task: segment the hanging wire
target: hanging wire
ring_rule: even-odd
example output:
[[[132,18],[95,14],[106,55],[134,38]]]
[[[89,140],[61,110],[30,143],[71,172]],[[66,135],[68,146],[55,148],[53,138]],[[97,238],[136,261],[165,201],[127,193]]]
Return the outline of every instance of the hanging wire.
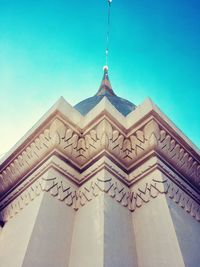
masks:
[[[106,42],[106,65],[108,68],[108,61],[109,49],[109,45],[110,29],[110,16],[111,6],[112,0],[107,0],[108,2],[108,14],[107,27]]]

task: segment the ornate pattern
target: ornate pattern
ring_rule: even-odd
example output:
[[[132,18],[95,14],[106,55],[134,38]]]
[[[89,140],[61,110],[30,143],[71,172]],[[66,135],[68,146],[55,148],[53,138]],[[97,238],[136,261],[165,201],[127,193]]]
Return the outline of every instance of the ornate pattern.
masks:
[[[84,164],[94,156],[104,149],[109,151],[126,165],[137,156],[143,152],[148,146],[148,142],[146,130],[146,126],[144,127],[144,131],[137,130],[135,134],[130,136],[130,138],[126,138],[124,134],[120,133],[117,129],[113,128],[107,120],[103,120],[94,128],[88,133],[84,135],[79,135],[75,133],[69,128],[61,122],[56,122],[56,127],[52,126],[50,130],[51,137],[54,141],[54,144],[60,148],[65,155],[67,155],[80,165]],[[149,128],[147,124],[147,131]]]
[[[74,206],[75,209],[75,202],[77,191],[68,183],[62,179],[57,177],[48,178],[42,177],[30,186],[22,193],[10,203],[8,205],[8,203],[12,197],[12,196],[7,200],[6,201],[2,201],[0,209],[3,220],[6,221],[10,218],[17,214],[23,209],[32,201],[37,197],[40,196],[41,192],[48,192],[54,197],[55,197],[61,201],[66,202],[64,203],[68,206]],[[4,206],[6,207],[2,209],[2,207]]]
[[[169,179],[161,180],[163,179],[153,179],[146,183],[140,184],[135,188],[130,189],[118,180],[110,178],[91,180],[85,183],[81,188],[77,189],[73,188],[67,181],[58,177],[46,178],[42,177],[12,202],[6,206],[6,203],[2,203],[5,207],[1,212],[3,220],[6,221],[18,213],[33,200],[43,192],[49,192],[53,197],[71,207],[76,211],[103,193],[107,194],[123,206],[128,208],[132,212],[141,207],[146,203],[148,203],[152,198],[156,198],[160,194],[165,194],[198,221],[200,222],[200,205],[193,199],[189,196]]]
[[[5,191],[13,185],[18,181],[19,177],[22,177],[29,169],[34,167],[34,164],[40,162],[42,158],[49,153],[52,148],[53,148],[53,144],[50,136],[50,132],[49,129],[47,129],[35,139],[22,153],[15,158],[13,160],[11,164],[2,170],[1,169],[0,176],[0,194]]]
[[[69,125],[65,124],[59,119],[56,118],[51,124],[49,128],[45,130],[17,156],[12,161],[9,165],[0,170],[0,196],[18,182],[21,177],[22,177],[54,149],[60,151],[71,161],[81,168],[88,162],[96,156],[102,151],[106,150],[114,158],[118,160],[122,166],[128,170],[141,156],[152,150],[156,151],[160,154],[195,185],[199,186],[200,182],[200,164],[171,136],[156,122],[153,119],[147,123],[138,130],[128,135],[121,132],[113,125],[104,119],[96,126],[86,133],[75,132]]]
[[[157,133],[156,140],[157,146],[156,146],[158,151],[162,153],[162,155],[168,159],[171,163],[187,177],[191,180],[190,181],[198,186],[200,185],[200,164],[176,141],[164,130],[158,128],[159,130]]]

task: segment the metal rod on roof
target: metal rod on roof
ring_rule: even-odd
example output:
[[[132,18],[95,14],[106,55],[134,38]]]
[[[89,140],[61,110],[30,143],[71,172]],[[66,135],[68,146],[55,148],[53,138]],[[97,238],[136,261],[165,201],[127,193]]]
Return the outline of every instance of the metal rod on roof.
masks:
[[[112,0],[107,0],[108,4],[108,14],[107,27],[106,42],[106,66],[108,70],[108,60],[109,50],[109,46],[110,30],[110,16],[111,6]]]

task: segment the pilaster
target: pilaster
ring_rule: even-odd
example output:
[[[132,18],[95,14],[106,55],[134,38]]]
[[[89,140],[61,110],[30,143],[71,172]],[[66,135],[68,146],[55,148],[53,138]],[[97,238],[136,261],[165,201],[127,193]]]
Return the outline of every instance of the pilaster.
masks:
[[[83,185],[79,190],[81,192],[87,191],[88,202],[76,212],[73,234],[70,261],[69,267],[80,267],[84,266],[91,267],[95,266],[100,267],[110,267],[114,266],[119,267],[123,266],[130,267],[137,267],[137,259],[135,243],[132,224],[132,218],[131,213],[127,207],[127,201],[125,195],[128,188],[125,184],[121,183],[109,172],[104,169]],[[96,190],[94,186],[94,185],[96,183]]]
[[[41,194],[33,201],[29,203],[28,207],[27,207],[20,211],[20,213],[14,216],[5,223],[0,234],[0,251],[1,267],[22,267],[25,256],[29,242],[31,238],[34,226],[37,219],[43,196]]]
[[[134,230],[138,262],[138,267],[153,267],[157,266],[168,267],[170,266],[183,267],[185,266],[182,254],[177,237],[176,233],[167,202],[166,195],[162,194],[154,195],[151,200],[140,208],[135,211],[132,215]],[[154,178],[156,179],[163,180],[164,179],[160,171],[156,171],[144,178],[140,186],[141,189]],[[135,185],[132,189],[133,191],[135,186],[138,187]]]
[[[48,192],[49,188],[49,181],[53,179],[56,175],[61,181],[66,179],[62,175],[51,169],[45,174],[44,190],[42,200],[37,217],[35,221],[32,233],[27,247],[25,256],[23,262],[22,267],[33,266],[42,267],[46,266],[51,267],[59,266],[63,267],[68,266],[69,263],[71,242],[75,215],[75,210],[66,205],[65,201],[58,201],[55,196],[58,194],[57,189],[54,187],[52,191]],[[68,183],[73,188],[73,184]],[[62,196],[59,194],[60,198]]]

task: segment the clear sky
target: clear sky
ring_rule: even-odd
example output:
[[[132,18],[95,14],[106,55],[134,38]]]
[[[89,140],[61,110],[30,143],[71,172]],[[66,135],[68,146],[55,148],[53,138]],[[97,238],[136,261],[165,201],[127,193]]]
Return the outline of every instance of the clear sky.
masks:
[[[107,0],[78,0],[74,1],[66,0],[0,0],[0,120],[1,124],[0,145],[0,154],[4,153],[22,137],[32,126],[54,103],[61,95],[73,105],[85,98],[95,94],[99,86],[102,76],[102,67],[105,63],[104,52],[105,48],[107,13]],[[111,83],[116,94],[131,101],[138,106],[148,95],[161,109],[196,145],[200,148],[200,0],[169,0],[165,1],[157,0],[112,0],[109,70]]]

